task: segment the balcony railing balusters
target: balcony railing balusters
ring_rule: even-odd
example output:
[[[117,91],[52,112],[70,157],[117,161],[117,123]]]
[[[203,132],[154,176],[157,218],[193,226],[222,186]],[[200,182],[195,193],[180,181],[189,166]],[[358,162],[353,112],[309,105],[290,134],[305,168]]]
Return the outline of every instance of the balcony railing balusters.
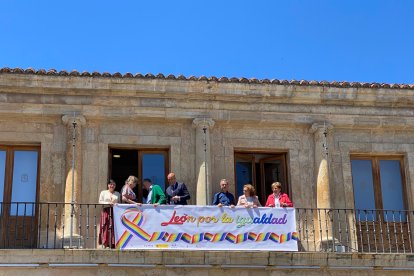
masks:
[[[404,231],[403,227],[403,223],[399,223],[400,225],[401,237],[402,241],[403,253],[406,253],[405,242]],[[402,213],[403,212],[399,211],[399,221],[401,222],[403,221],[402,217]]]
[[[311,215],[311,223],[313,238],[313,247],[315,251],[316,249],[316,233],[315,224],[314,217],[315,219],[315,214],[313,210],[309,210],[309,211]]]
[[[18,248],[17,247],[18,235],[18,228],[17,230],[18,224],[18,219],[16,218],[14,220],[14,240],[13,238],[14,243],[14,247]],[[16,207],[16,217],[19,214],[19,203],[15,203]]]
[[[383,222],[382,224],[383,218],[382,220],[383,216],[383,212],[381,211],[377,211],[378,218],[378,222],[380,231],[381,244],[382,248],[382,253],[386,252],[385,251],[384,239]]]
[[[392,214],[393,229],[395,241],[397,253],[399,253],[399,244],[397,234],[397,227],[395,223],[395,213],[393,209]]]
[[[375,252],[378,252],[377,247],[377,241],[376,230],[376,226],[375,219],[373,219],[372,222],[373,232],[374,240]],[[377,214],[375,213],[377,212],[373,211],[374,212],[375,212],[374,214],[373,212],[373,218],[375,218]]]
[[[41,243],[41,237],[40,235],[42,231],[41,227],[42,225],[42,205],[44,205],[39,203],[38,205],[39,205],[38,209],[39,217],[37,225],[37,232],[38,230],[37,234],[38,240],[37,240],[40,245]]]
[[[357,229],[356,214],[355,210],[352,209],[351,211],[352,229],[353,244],[353,248],[356,252],[358,249],[358,234]]]
[[[54,248],[56,248],[57,234],[57,220],[58,206],[59,205],[55,204],[54,215],[54,240],[53,245],[54,243]]]
[[[318,216],[319,228],[319,240],[320,238],[319,242],[321,250],[321,251],[323,250],[322,245],[323,247],[322,239],[323,241],[322,232],[323,234],[322,225],[322,221],[320,213],[322,211],[319,209],[317,209]]]
[[[345,250],[346,252],[350,252],[350,235],[348,219],[348,210],[344,209],[344,215],[345,231],[346,246]]]
[[[89,205],[85,207],[87,208],[86,211],[86,241],[89,242],[89,215],[90,217],[89,213],[89,209],[90,207]]]
[[[368,211],[366,210],[364,210],[365,220],[364,218],[365,223],[366,231],[365,230],[366,234],[368,251],[369,252],[371,251],[370,238],[369,233],[368,216]]]
[[[66,206],[66,204],[63,204],[62,213],[62,218],[61,223],[62,221],[62,240],[61,238],[62,243],[61,248],[64,248],[65,236],[65,214],[64,210]]]
[[[97,225],[96,220],[97,206],[95,203],[94,208],[94,228],[93,232],[94,238],[94,244],[97,244]]]
[[[413,249],[411,233],[413,211],[401,210],[373,210],[296,208],[296,223],[299,239],[300,251],[311,251],[366,252],[413,253]],[[0,248],[63,248],[69,245],[69,238],[65,233],[65,203],[21,203],[0,203],[1,215],[7,217],[0,226],[0,233],[3,234],[0,241]],[[98,235],[101,231],[98,216],[107,205],[93,203],[95,204],[75,204],[76,234],[73,238],[73,244],[78,248],[98,248]],[[114,230],[109,232],[109,243],[113,238]],[[111,221],[109,228],[113,230],[114,226]],[[109,211],[109,215],[112,219],[113,213]]]
[[[338,228],[339,243],[342,244],[342,230],[341,225],[340,210],[338,209],[337,208],[336,212],[333,212],[333,217],[335,213],[336,213],[337,214]],[[334,234],[334,231],[333,232]]]
[[[361,221],[361,210],[358,210],[358,219],[359,229],[360,245],[359,250],[360,248],[360,252],[364,252],[363,235],[363,233]]]
[[[82,246],[81,242],[82,230],[82,204],[78,204],[78,211],[79,215],[78,224],[79,225],[78,228],[79,235],[78,240],[78,248],[81,248]]]
[[[384,222],[386,225],[387,235],[388,241],[388,245],[390,253],[392,252],[392,248],[391,237],[390,233],[389,224],[388,212],[387,210],[383,211],[385,212],[384,218]]]
[[[409,253],[413,253],[412,243],[411,234],[411,227],[410,212],[405,212],[406,216],[407,226],[407,232],[409,248]]]
[[[30,233],[31,241],[30,239],[30,244],[33,245],[35,241],[36,236],[31,233],[35,233],[36,219],[36,209],[35,203],[31,203],[32,209],[31,222]]]
[[[50,204],[47,204],[47,218],[46,233],[46,245],[48,249],[49,247],[49,234],[50,218]]]

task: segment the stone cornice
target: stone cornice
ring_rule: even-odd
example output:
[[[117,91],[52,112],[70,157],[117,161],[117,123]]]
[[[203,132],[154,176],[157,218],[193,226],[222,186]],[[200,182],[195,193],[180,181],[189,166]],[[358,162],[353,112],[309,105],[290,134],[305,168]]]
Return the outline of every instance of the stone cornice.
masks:
[[[90,104],[91,98],[100,98],[94,102],[104,101],[108,102],[109,97],[113,99],[128,97],[132,99],[156,99],[160,101],[164,100],[168,101],[173,100],[188,102],[200,100],[206,102],[233,102],[255,104],[323,105],[328,106],[390,107],[394,108],[407,107],[412,108],[414,104],[414,89],[378,88],[346,88],[315,86],[277,85],[270,84],[230,83],[203,81],[194,82],[181,80],[161,79],[140,79],[100,78],[73,76],[56,76],[29,74],[0,73],[0,92],[4,95],[2,99],[7,99],[9,94],[22,100],[24,95],[30,94],[31,97],[43,97],[42,102],[46,102],[63,97],[58,103],[72,102],[69,97],[88,97],[83,104]]]
[[[167,76],[160,74],[155,75],[151,74],[145,74],[145,75],[138,73],[137,74],[127,73],[122,74],[118,72],[114,73],[104,72],[78,72],[76,69],[69,72],[65,70],[59,71],[52,69],[48,70],[42,69],[36,70],[32,68],[25,69],[19,68],[6,68],[0,68],[0,74],[20,74],[35,75],[58,76],[83,77],[104,78],[139,79],[163,79],[174,80],[197,81],[204,81],[226,83],[239,83],[262,84],[288,85],[301,86],[312,86],[335,87],[347,88],[351,87],[356,88],[379,88],[402,89],[414,89],[414,84],[398,84],[376,83],[337,81],[319,81],[313,80],[309,81],[305,80],[296,80],[260,79],[252,78],[248,79],[243,77],[239,78],[233,77],[230,78],[226,77],[217,77],[213,76],[209,77],[204,76],[196,77],[194,76],[186,77],[182,75],[176,76],[171,74]]]

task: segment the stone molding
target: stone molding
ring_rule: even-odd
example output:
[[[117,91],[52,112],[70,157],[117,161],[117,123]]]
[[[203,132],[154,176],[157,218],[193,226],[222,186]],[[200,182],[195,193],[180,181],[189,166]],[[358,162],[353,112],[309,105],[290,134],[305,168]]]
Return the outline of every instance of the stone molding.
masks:
[[[63,115],[62,118],[62,122],[67,126],[72,126],[72,123],[75,121],[76,124],[82,126],[86,125],[86,118],[82,115]]]
[[[213,119],[209,118],[195,118],[192,123],[192,126],[195,128],[202,128],[206,127],[208,129],[212,129],[214,127],[215,123],[215,121]]]
[[[312,134],[316,133],[318,131],[324,131],[325,127],[328,132],[332,130],[333,129],[333,125],[331,123],[327,123],[317,122],[318,123],[313,123],[309,129],[309,133]]]

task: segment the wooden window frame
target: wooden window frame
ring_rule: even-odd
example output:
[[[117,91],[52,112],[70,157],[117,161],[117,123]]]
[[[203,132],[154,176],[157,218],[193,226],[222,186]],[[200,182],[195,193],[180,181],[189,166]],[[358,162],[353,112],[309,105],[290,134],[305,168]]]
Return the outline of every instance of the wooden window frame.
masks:
[[[257,191],[257,185],[260,185],[261,187],[262,194],[258,195],[260,200],[261,198],[264,203],[266,200],[268,195],[264,193],[266,190],[264,186],[265,185],[263,176],[261,179],[261,183],[256,183],[256,173],[259,173],[264,176],[264,168],[263,164],[267,161],[277,160],[281,160],[282,167],[285,178],[283,185],[284,189],[283,192],[289,194],[289,197],[292,198],[288,170],[287,158],[288,152],[284,151],[276,151],[254,150],[234,150],[234,176],[235,182],[234,193],[237,199],[240,195],[237,192],[237,171],[236,160],[239,159],[245,160],[247,162],[251,162],[252,166],[252,184]],[[259,164],[259,171],[257,172],[256,167],[256,155],[272,155],[274,156],[265,157],[257,160]]]
[[[2,230],[7,228],[7,224],[11,223],[16,220],[18,221],[29,220],[33,222],[34,226],[33,225],[34,232],[31,232],[32,238],[31,240],[32,244],[22,245],[24,247],[28,246],[31,248],[37,244],[37,231],[39,211],[38,202],[39,202],[40,186],[41,158],[41,145],[0,145],[0,150],[6,151],[5,175],[4,182],[4,190],[2,202],[3,202],[3,207],[0,214],[0,226]],[[14,151],[36,151],[38,155],[37,158],[37,169],[36,190],[34,210],[33,216],[20,216],[17,214],[12,216],[10,213],[11,209],[11,204],[14,167]],[[0,248],[4,245],[7,249],[10,241],[6,241],[6,231],[1,231],[0,242]],[[10,243],[16,246],[16,241]]]
[[[383,202],[381,186],[380,173],[380,164],[379,164],[381,160],[396,160],[400,162],[400,172],[402,185],[401,190],[402,188],[403,206],[406,211],[408,204],[407,191],[407,187],[404,166],[404,155],[375,155],[369,154],[352,154],[349,160],[367,160],[371,161],[372,167],[373,184],[375,205],[375,209],[379,210],[383,210]]]

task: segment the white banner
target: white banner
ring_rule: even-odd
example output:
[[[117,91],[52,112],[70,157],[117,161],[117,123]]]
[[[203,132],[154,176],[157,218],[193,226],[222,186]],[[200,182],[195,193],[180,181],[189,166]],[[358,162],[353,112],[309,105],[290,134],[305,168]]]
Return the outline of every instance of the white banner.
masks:
[[[120,250],[129,249],[180,249],[203,250],[242,250],[240,249],[275,251],[298,251],[295,212],[295,208],[253,208],[237,207],[233,208],[210,206],[203,207],[195,206],[177,206],[163,205],[156,207],[149,205],[137,206],[133,205],[122,204],[114,206],[114,219],[116,246]]]

